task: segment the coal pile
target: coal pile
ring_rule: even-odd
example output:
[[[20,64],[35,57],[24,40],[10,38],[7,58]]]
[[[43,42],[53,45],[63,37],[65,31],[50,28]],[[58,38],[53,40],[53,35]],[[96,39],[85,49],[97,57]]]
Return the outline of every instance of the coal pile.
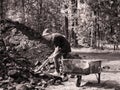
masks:
[[[38,62],[42,63],[52,52],[52,50],[45,45],[40,43],[40,42],[31,41],[26,38],[26,37],[19,34],[19,35],[16,34],[13,39],[13,36],[11,37],[7,36],[3,38],[3,40],[2,41],[6,44],[1,44],[1,46],[0,51],[1,49],[0,57],[0,89],[3,90],[19,90],[20,87],[20,90],[43,90],[49,85],[54,84],[57,77],[55,77],[46,73],[38,73],[34,72],[34,70],[36,67],[35,63]],[[28,43],[23,43],[26,41]],[[18,38],[17,39],[17,40],[14,39]],[[4,50],[2,50],[3,47]],[[22,37],[23,39],[20,38]],[[7,38],[9,37],[9,39]]]
[[[60,81],[61,79],[60,77],[49,75],[51,74],[43,73],[38,73],[34,72],[34,67],[35,67],[30,61],[23,57],[12,57],[9,55],[7,55],[6,52],[4,56],[3,54],[0,64],[0,73],[1,71],[0,78],[0,86],[2,90],[19,90],[20,87],[20,90],[41,90],[46,88],[44,87],[48,87],[46,86],[53,84],[51,85],[55,84],[56,81]],[[21,89],[22,88],[24,89]]]
[[[41,63],[45,60],[46,60],[49,55],[53,52],[47,45],[43,44],[38,40],[39,41],[33,40],[29,40],[29,38],[16,28],[10,28],[7,32],[3,33],[2,38],[2,39],[0,42],[0,79],[0,90],[42,90],[49,85],[54,84],[56,80],[56,78],[61,79],[61,78],[50,75],[46,73],[38,73],[34,72],[34,70],[36,67],[36,62],[40,62]],[[29,34],[26,29],[24,32],[25,33]],[[24,28],[20,28],[23,30],[24,30]],[[8,22],[7,26],[9,24]]]

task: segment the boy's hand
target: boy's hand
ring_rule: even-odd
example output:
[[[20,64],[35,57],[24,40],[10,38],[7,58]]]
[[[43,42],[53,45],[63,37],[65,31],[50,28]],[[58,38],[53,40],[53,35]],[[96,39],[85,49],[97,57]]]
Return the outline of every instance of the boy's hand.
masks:
[[[51,59],[58,55],[60,52],[60,48],[58,47],[56,47],[54,51],[48,58]]]
[[[51,54],[48,58],[48,59],[52,59],[53,57]]]

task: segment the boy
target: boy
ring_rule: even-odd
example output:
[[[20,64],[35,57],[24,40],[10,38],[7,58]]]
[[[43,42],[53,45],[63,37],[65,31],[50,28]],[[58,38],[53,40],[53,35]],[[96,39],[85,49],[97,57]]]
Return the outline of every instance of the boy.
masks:
[[[44,40],[48,42],[48,45],[50,42],[53,49],[54,47],[54,51],[49,57],[49,58],[53,58],[54,60],[55,68],[55,72],[52,74],[57,75],[59,75],[60,71],[59,70],[60,66],[59,63],[59,59],[62,55],[64,59],[65,58],[66,58],[69,53],[70,51],[71,53],[71,49],[70,44],[65,37],[65,36],[59,33],[48,33],[48,29],[45,29],[43,32],[42,36]]]

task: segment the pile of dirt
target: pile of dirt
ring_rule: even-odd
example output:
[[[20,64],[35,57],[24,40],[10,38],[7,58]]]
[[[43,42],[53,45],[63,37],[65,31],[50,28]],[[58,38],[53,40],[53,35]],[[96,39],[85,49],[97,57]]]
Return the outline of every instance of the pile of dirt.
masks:
[[[52,52],[54,50],[50,50],[52,49],[50,48],[45,44],[43,44],[39,41],[33,40],[29,40],[29,38],[27,36],[23,35],[21,31],[19,31],[15,28],[10,31],[5,33],[4,35],[4,39],[6,46],[9,52],[10,50],[11,52],[19,54],[19,56],[22,56],[28,58],[31,62],[42,61],[46,59]]]
[[[55,81],[58,81],[62,79],[59,77],[54,76],[47,73],[36,73],[34,69],[39,66],[38,65],[38,63],[36,67],[36,62],[40,62],[41,63],[48,58],[48,56],[54,51],[45,44],[42,44],[39,39],[40,36],[39,33],[34,33],[34,31],[28,27],[27,27],[24,25],[17,22],[9,21],[4,22],[4,20],[0,22],[1,26],[5,26],[1,29],[2,32],[2,36],[4,44],[0,46],[0,50],[2,50],[2,53],[0,53],[0,74],[1,72],[0,79],[0,89],[5,90],[39,90],[44,89],[48,84],[52,85],[50,84],[59,83]],[[1,46],[3,46],[5,47],[3,51],[1,48]]]
[[[35,73],[34,70],[33,64],[28,60],[22,57],[21,58],[19,57],[11,57],[5,53],[3,54],[5,55],[1,54],[0,54],[2,58],[1,57],[0,66],[0,87],[1,87],[0,89],[5,90],[40,90],[45,88],[49,84],[53,84],[52,81],[53,83],[56,77],[54,77],[54,76],[41,73]]]
[[[33,65],[33,63],[29,62],[31,61],[26,58],[22,57],[16,57],[11,55],[7,53],[4,53],[0,54],[1,59],[0,64],[0,87],[1,87],[0,89],[5,90],[38,90],[45,89],[47,86],[48,85],[54,84],[56,80],[61,80],[61,78],[56,76],[53,76],[49,74],[45,73],[38,73],[34,72],[35,65]]]
[[[6,46],[9,52],[10,51],[14,51],[14,53],[18,53],[22,56],[29,58],[30,60],[34,62],[34,61],[38,60],[41,61],[47,58],[48,56],[49,55],[50,55],[52,51],[51,49],[47,47],[47,45],[41,43],[42,38],[40,33],[36,30],[33,29],[29,27],[24,24],[14,21],[13,21],[9,19],[2,19],[4,20],[0,20],[0,28],[1,26],[0,30],[4,39]]]
[[[29,90],[39,90],[43,89],[49,84],[52,82],[54,82],[54,80],[56,77],[49,75],[41,73],[35,73],[34,70],[36,66],[35,65],[36,62],[38,61],[42,63],[52,52],[52,51],[47,45],[43,44],[39,41],[31,40],[29,40],[27,36],[23,35],[22,32],[16,30],[16,28],[15,28],[10,31],[5,33],[4,33],[3,37],[4,45],[0,45],[5,47],[5,50],[0,53],[0,74],[0,89],[7,90]],[[22,88],[24,89],[21,89]]]

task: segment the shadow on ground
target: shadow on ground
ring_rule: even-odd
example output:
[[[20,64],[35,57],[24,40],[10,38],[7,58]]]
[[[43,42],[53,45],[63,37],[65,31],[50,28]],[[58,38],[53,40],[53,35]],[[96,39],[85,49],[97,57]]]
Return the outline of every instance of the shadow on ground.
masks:
[[[117,82],[112,80],[109,80],[102,82],[99,84],[95,82],[97,81],[88,82],[83,86],[92,87],[100,88],[109,89],[113,89],[114,87],[114,90],[120,90],[120,83]]]

